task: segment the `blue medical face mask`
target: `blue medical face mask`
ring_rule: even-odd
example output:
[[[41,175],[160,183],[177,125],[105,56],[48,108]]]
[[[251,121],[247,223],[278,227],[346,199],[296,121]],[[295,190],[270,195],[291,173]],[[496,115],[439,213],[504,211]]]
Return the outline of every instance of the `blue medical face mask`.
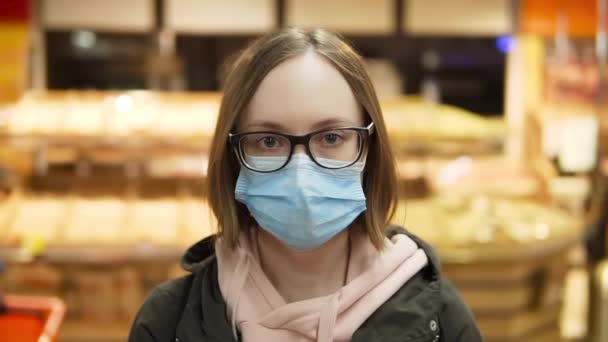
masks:
[[[278,171],[270,173],[261,173],[241,167],[235,190],[235,199],[246,205],[253,217],[262,228],[287,245],[299,250],[309,250],[320,246],[350,225],[366,208],[366,200],[362,187],[361,175],[365,164],[360,162],[346,168],[334,170],[326,169],[316,165],[306,154],[294,154],[288,165]],[[282,158],[270,157],[252,157],[251,163],[258,167],[263,164],[282,164]]]

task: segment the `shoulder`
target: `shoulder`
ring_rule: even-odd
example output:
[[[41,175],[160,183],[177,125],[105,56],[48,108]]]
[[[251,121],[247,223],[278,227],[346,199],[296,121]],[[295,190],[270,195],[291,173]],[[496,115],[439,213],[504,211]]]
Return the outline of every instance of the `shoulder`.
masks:
[[[428,265],[413,278],[404,285],[400,292],[407,295],[401,297],[401,304],[406,305],[415,305],[416,301],[425,303],[426,310],[420,312],[421,316],[427,316],[431,312],[431,317],[435,317],[439,322],[441,341],[464,341],[471,342],[482,341],[482,339],[473,314],[463,300],[455,287],[441,272],[441,264],[440,259],[433,247],[423,240],[403,228],[396,226],[391,226],[390,234],[406,234],[415,241],[419,248],[423,249],[429,260]],[[431,306],[435,309],[428,310]],[[438,305],[429,305],[435,303]]]
[[[171,280],[164,283],[155,288],[148,296],[141,307],[132,326],[129,338],[129,342],[166,341],[173,341],[174,339],[176,328],[182,314],[193,280],[193,275],[188,275],[183,277]]]
[[[447,338],[444,338],[444,341],[482,341],[482,337],[478,328],[473,314],[469,308],[464,302],[456,289],[449,280],[441,276],[441,289],[440,293],[444,305],[439,317],[439,322],[442,330]]]

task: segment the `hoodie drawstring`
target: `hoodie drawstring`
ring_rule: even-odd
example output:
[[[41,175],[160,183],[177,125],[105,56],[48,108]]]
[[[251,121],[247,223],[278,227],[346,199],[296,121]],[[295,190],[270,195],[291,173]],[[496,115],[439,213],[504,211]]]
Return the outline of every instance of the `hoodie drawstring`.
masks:
[[[330,297],[328,302],[321,312],[319,318],[318,328],[317,335],[317,342],[329,342],[333,341],[333,333],[337,318],[339,307],[339,300],[342,294],[342,289],[335,294]]]
[[[237,264],[234,270],[233,280],[229,289],[230,295],[235,298],[234,305],[231,310],[230,318],[231,320],[231,325],[235,338],[238,339],[236,324],[236,316],[238,307],[245,283],[249,274],[250,262],[250,258],[246,253],[242,253],[239,257]]]

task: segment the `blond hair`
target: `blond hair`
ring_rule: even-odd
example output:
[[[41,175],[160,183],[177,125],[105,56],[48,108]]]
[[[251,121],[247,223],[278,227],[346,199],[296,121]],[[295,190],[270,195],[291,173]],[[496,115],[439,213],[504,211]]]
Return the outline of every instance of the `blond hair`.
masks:
[[[228,134],[234,130],[236,121],[241,118],[258,87],[267,74],[275,67],[284,61],[312,50],[329,61],[342,75],[349,85],[357,101],[367,115],[366,120],[374,122],[375,130],[368,141],[368,151],[362,186],[367,199],[367,210],[357,219],[376,248],[382,249],[386,228],[395,212],[397,201],[397,181],[395,163],[379,103],[370,79],[365,70],[360,56],[338,36],[323,30],[307,30],[295,28],[288,28],[261,37],[244,49],[228,70],[224,81],[223,96],[216,127],[210,150],[207,184],[208,198],[209,204],[217,219],[218,227],[218,235],[223,237],[233,247],[237,245],[240,232],[250,224],[251,218],[246,207],[235,200],[234,195],[236,181],[240,168],[239,162],[228,143]]]

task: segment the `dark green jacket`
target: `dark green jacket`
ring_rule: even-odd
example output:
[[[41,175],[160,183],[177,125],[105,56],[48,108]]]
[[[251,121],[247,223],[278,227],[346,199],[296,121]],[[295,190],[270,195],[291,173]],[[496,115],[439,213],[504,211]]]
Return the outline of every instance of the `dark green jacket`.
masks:
[[[132,327],[128,342],[165,342],[169,341],[184,342],[236,342],[227,315],[227,309],[218,284],[217,264],[214,252],[214,238],[210,237],[199,242],[189,249],[183,258],[182,266],[192,274],[162,284],[151,293],[141,308]],[[429,245],[402,229],[394,228],[389,235],[400,233],[409,235],[429,256],[429,264],[411,279],[368,318],[353,335],[352,342],[368,342],[372,341],[393,342],[474,342],[483,341],[470,311],[462,301],[454,288],[440,273],[438,258]]]

